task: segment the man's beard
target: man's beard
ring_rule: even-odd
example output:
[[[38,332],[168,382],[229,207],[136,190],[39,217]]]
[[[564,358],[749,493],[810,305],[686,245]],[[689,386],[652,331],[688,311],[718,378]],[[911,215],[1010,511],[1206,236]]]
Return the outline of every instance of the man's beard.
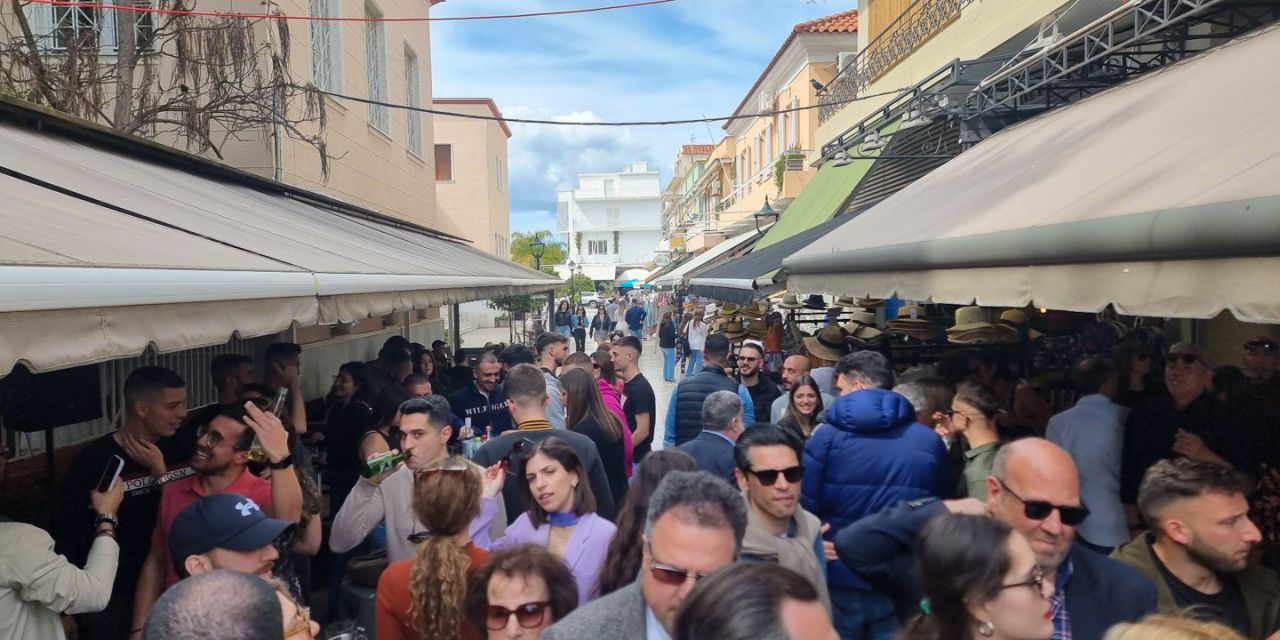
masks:
[[[1193,535],[1191,540],[1186,549],[1188,556],[1199,565],[1210,569],[1220,575],[1240,573],[1247,566],[1248,556],[1240,560],[1236,560],[1230,556],[1206,545]]]
[[[230,466],[230,462],[217,463],[211,455],[202,458],[198,456],[193,457],[190,464],[193,470],[203,475],[215,475],[225,470]]]

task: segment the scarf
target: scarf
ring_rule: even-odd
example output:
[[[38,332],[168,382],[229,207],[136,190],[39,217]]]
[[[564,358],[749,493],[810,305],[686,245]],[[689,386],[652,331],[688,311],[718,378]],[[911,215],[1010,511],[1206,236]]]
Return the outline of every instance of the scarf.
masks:
[[[762,562],[774,562],[799,574],[809,580],[821,596],[824,607],[830,612],[831,608],[825,577],[825,568],[819,565],[815,550],[815,543],[820,534],[821,524],[817,517],[801,508],[797,508],[792,520],[789,537],[780,537],[773,534],[765,527],[753,510],[748,507],[748,523],[742,544],[742,555]]]

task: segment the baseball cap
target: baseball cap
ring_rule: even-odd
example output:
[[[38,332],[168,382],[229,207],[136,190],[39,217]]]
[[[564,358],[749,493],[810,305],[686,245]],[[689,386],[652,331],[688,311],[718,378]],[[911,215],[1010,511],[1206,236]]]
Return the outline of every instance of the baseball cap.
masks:
[[[252,499],[237,494],[224,493],[201,497],[180,511],[170,526],[168,540],[171,560],[175,567],[182,566],[188,556],[201,554],[219,548],[237,551],[253,551],[271,544],[278,536],[293,526],[292,522],[269,518]]]

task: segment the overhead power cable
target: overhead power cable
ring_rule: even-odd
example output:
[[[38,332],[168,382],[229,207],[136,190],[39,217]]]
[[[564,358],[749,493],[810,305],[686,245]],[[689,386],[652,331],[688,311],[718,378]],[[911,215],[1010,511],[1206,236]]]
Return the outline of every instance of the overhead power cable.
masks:
[[[717,122],[759,118],[820,108],[818,104],[774,111],[724,116],[666,120],[593,122],[587,121],[571,121],[519,118],[454,112],[437,109],[393,103],[337,93],[312,89],[317,93],[339,99],[373,105],[450,117],[479,120],[499,121],[508,123],[565,126],[625,127],[632,126],[662,126]],[[904,90],[900,88],[828,103],[826,104],[845,104],[880,97],[899,94]]]
[[[503,14],[460,16],[422,17],[321,16],[199,10],[189,9],[171,9],[155,6],[93,2],[83,2],[72,0],[21,0],[25,3],[49,5],[59,7],[112,10],[139,13],[211,17],[329,22],[369,22],[373,23],[414,22],[440,22],[494,20],[573,15],[643,7],[671,3],[677,0],[647,0],[613,5],[557,10]]]

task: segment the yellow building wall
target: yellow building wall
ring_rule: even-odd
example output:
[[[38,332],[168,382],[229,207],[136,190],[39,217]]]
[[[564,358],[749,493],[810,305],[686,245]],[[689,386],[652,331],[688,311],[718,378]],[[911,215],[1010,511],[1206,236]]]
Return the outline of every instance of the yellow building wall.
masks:
[[[439,229],[472,240],[477,248],[496,254],[500,253],[499,238],[506,240],[509,236],[509,200],[506,176],[507,160],[507,139],[498,122],[440,116],[435,118],[435,143],[452,145],[453,180],[436,184]],[[486,116],[494,115],[487,105],[443,103],[436,106],[440,110]],[[498,189],[495,158],[500,160],[503,170],[503,186]]]

